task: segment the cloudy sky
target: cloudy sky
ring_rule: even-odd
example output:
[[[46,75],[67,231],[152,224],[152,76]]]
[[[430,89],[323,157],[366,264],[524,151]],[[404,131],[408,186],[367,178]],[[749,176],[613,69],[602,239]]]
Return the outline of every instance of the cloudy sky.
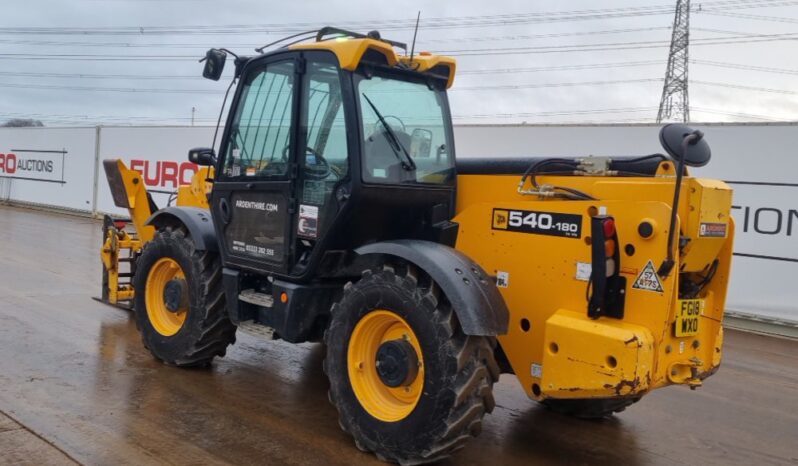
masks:
[[[458,75],[450,94],[453,112],[459,123],[653,122],[656,116],[666,65],[675,0],[561,1],[485,0],[378,2],[374,1],[124,0],[4,0],[0,9],[0,121],[15,117],[40,119],[48,126],[110,124],[190,124],[193,106],[197,124],[211,124],[219,111],[226,83],[202,80],[199,59],[207,48],[223,46],[248,55],[254,48],[288,34],[330,24],[364,32],[378,28],[386,38],[410,42],[416,13],[423,15],[416,49],[452,55],[458,59]],[[798,0],[693,0],[691,20],[690,100],[692,121],[798,121]]]

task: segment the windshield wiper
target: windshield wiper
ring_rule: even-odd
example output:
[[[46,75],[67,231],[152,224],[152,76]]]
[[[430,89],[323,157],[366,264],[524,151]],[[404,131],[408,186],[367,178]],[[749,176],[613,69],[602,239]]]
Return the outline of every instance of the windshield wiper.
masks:
[[[396,135],[381,113],[369,98],[368,98],[365,93],[362,94],[377,116],[380,122],[384,127],[388,136],[389,144],[394,152],[398,160],[400,161],[403,168],[408,171],[412,171],[416,169],[416,164],[405,148],[401,143]],[[405,160],[401,158],[403,153]]]

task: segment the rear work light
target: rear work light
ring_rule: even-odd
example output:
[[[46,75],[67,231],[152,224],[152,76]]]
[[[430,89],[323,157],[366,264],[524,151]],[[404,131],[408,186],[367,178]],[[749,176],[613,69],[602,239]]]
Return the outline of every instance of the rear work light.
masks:
[[[591,257],[592,263],[588,294],[588,316],[594,319],[603,316],[618,318],[623,318],[624,312],[624,298],[626,278],[619,275],[620,265],[620,256],[618,250],[618,239],[614,217],[600,215],[591,218]]]

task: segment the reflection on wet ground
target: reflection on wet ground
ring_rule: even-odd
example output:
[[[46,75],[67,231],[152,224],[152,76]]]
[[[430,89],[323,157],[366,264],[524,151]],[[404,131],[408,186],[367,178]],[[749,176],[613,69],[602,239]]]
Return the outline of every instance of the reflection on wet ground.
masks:
[[[183,370],[161,365],[144,349],[129,313],[90,300],[99,293],[99,223],[86,219],[0,207],[0,410],[81,464],[240,464],[263,463],[300,464],[381,464],[370,456],[359,452],[338,426],[335,409],[326,401],[327,382],[321,370],[324,348],[318,344],[289,345],[239,334],[238,343],[209,369]],[[613,419],[593,423],[552,414],[526,398],[513,376],[503,376],[496,388],[497,409],[485,421],[482,435],[449,462],[456,464],[798,464],[798,342],[728,331],[724,364],[719,373],[697,391],[671,387],[654,393]],[[4,452],[10,443],[0,419],[0,447]]]

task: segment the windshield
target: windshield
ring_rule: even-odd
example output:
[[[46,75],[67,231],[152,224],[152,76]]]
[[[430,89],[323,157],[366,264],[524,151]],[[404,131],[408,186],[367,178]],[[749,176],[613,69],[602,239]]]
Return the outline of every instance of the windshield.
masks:
[[[451,149],[451,125],[444,91],[431,89],[426,83],[407,81],[380,76],[367,77],[361,76],[357,81],[357,92],[360,104],[362,130],[364,134],[362,176],[364,181],[372,183],[412,183],[445,184],[452,182],[454,177],[454,156]]]

